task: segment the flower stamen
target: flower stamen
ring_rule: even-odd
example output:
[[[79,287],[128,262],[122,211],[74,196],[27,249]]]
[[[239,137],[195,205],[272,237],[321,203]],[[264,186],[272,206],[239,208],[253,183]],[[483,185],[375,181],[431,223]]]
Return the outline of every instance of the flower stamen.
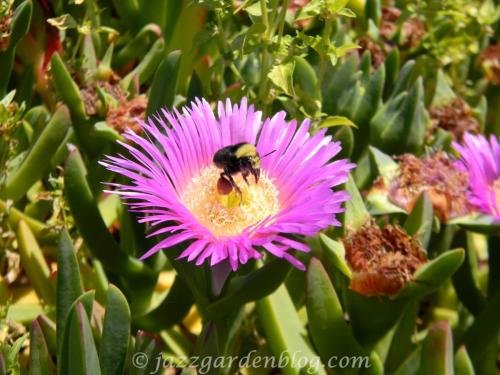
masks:
[[[195,217],[200,222],[217,237],[228,237],[240,234],[247,228],[261,221],[270,216],[277,214],[280,210],[278,191],[266,172],[262,171],[257,185],[252,180],[248,186],[240,174],[232,176],[242,192],[241,197],[234,189],[229,195],[222,195],[217,192],[217,184],[221,171],[213,165],[203,169],[191,179],[181,195],[181,200]]]

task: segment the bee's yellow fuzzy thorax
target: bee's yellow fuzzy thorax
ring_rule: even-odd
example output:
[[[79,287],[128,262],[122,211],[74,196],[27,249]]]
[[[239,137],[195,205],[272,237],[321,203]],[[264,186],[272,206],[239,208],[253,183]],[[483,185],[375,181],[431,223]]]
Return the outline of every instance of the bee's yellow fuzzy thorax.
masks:
[[[217,191],[217,184],[221,171],[213,165],[203,169],[191,179],[181,195],[181,200],[201,224],[207,228],[217,237],[227,237],[240,234],[246,228],[266,218],[279,212],[280,208],[278,197],[278,190],[265,171],[262,171],[258,184],[254,183],[253,179],[249,179],[250,185],[246,184],[240,174],[235,174],[233,178],[242,191],[242,199],[240,204],[240,195],[233,190],[229,195],[220,195]]]

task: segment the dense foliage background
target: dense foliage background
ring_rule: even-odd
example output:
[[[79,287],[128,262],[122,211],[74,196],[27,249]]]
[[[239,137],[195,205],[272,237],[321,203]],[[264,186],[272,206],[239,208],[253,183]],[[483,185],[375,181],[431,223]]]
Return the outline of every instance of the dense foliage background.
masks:
[[[244,0],[0,0],[0,374],[139,374],[193,372],[185,358],[270,356],[290,358],[285,366],[211,366],[208,373],[433,374],[494,374],[499,372],[500,257],[499,222],[489,215],[472,213],[459,190],[463,181],[453,173],[451,159],[458,156],[451,143],[463,141],[464,133],[500,135],[500,26],[498,1],[432,0]],[[344,188],[353,196],[341,218],[344,227],[328,229],[316,237],[304,239],[313,251],[297,255],[307,267],[306,273],[269,255],[261,262],[252,261],[230,276],[220,295],[212,291],[212,269],[175,259],[181,248],[160,252],[143,262],[137,259],[157,242],[115,196],[103,193],[103,182],[120,180],[96,162],[124,150],[117,142],[128,128],[141,132],[136,120],[154,114],[161,108],[180,108],[198,96],[212,103],[229,97],[235,104],[245,97],[268,117],[284,109],[289,119],[312,119],[312,133],[322,129],[343,144],[342,156],[358,164]],[[380,237],[406,249],[415,249],[415,268],[404,258],[401,263],[370,269],[370,280],[357,280],[353,258],[380,245]],[[402,204],[389,188],[396,177],[404,180],[416,199]],[[329,358],[369,358],[370,368],[330,366]],[[156,368],[160,353],[169,361],[171,369]],[[133,361],[142,352],[150,360],[143,366]],[[198,373],[207,373],[198,361]]]

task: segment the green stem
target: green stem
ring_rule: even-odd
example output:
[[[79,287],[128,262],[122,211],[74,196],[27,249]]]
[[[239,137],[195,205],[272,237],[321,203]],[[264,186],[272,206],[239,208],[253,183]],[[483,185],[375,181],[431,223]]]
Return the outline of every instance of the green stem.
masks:
[[[316,91],[319,98],[321,93],[321,84],[323,81],[327,66],[328,56],[324,52],[320,54],[320,65],[319,70],[318,79],[316,83]],[[332,30],[332,22],[331,17],[325,18],[325,23],[323,31],[322,42],[324,46],[328,46],[330,43],[330,37]]]
[[[289,0],[284,0],[282,6],[279,16],[278,38],[278,45],[280,45],[282,39],[286,17],[286,13],[288,8]]]
[[[269,21],[267,13],[267,7],[266,0],[260,0],[261,9],[262,17],[262,22],[265,27],[265,31],[262,36],[262,43],[263,47],[261,69],[261,75],[259,95],[261,101],[264,109],[268,101],[267,94],[268,96],[267,82],[267,78],[269,67],[269,57],[268,46],[270,27]]]

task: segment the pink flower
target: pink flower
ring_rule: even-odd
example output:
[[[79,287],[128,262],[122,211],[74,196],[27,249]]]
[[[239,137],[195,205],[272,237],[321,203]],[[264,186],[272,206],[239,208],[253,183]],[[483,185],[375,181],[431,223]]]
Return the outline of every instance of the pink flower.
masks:
[[[469,174],[469,183],[471,191],[471,202],[483,212],[491,215],[500,221],[500,146],[497,138],[491,134],[489,142],[483,135],[472,135],[466,132],[463,144],[455,143],[453,145],[456,150],[460,153],[461,157],[460,166]]]
[[[109,156],[101,164],[107,168],[130,179],[130,184],[110,184],[132,209],[142,214],[140,222],[149,223],[153,231],[149,236],[168,235],[140,258],[146,258],[158,251],[185,243],[185,249],[179,257],[200,265],[208,258],[212,266],[228,259],[233,270],[250,259],[260,259],[264,251],[287,260],[300,269],[305,267],[290,254],[291,250],[309,252],[308,246],[296,239],[296,235],[311,236],[330,226],[340,226],[335,215],[343,211],[342,205],[350,196],[344,191],[335,191],[331,188],[345,182],[354,165],[345,160],[331,160],[341,149],[340,142],[333,142],[323,129],[312,136],[309,132],[311,123],[307,120],[300,125],[295,120],[287,122],[283,111],[262,121],[262,113],[256,110],[243,99],[240,105],[232,105],[229,100],[217,104],[217,116],[205,100],[199,100],[173,113],[164,110],[154,118],[142,123],[144,138],[129,130],[124,135],[129,143],[121,143],[128,151],[127,155]],[[221,148],[242,142],[254,145],[261,157],[260,178],[257,184],[252,177],[247,185],[239,173],[233,176],[242,193],[241,197],[233,191],[228,195],[220,195],[217,190],[217,182],[222,171],[212,163],[213,155]]]

